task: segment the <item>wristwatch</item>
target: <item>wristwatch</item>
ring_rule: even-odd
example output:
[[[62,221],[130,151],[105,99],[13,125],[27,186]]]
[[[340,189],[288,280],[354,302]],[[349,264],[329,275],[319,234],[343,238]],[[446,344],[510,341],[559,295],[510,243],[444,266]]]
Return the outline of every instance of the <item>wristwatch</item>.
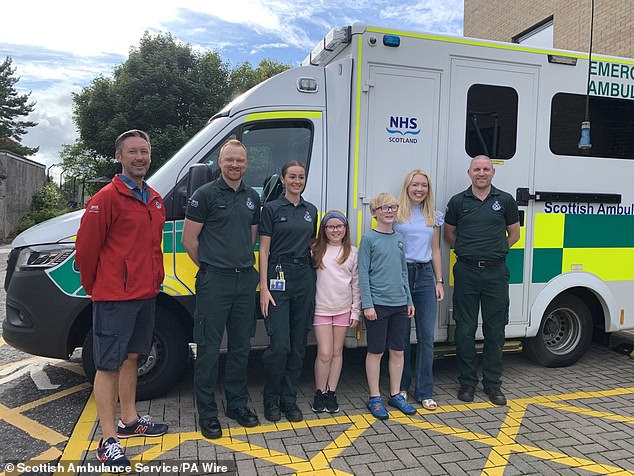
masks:
[[[441,278],[437,279],[436,278],[436,283],[444,283],[444,280]]]

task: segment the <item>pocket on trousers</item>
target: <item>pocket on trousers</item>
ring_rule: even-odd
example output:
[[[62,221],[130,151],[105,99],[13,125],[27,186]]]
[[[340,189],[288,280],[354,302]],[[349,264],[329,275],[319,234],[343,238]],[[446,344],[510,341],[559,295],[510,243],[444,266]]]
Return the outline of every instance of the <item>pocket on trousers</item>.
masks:
[[[123,360],[119,348],[120,344],[118,335],[114,334],[99,334],[95,333],[93,341],[93,356],[96,370],[115,371],[119,369]]]

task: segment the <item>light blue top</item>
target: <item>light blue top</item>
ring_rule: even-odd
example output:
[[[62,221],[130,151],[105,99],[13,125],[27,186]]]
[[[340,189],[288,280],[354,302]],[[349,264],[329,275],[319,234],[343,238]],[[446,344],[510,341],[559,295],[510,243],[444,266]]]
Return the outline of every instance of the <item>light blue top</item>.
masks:
[[[432,243],[434,227],[440,227],[443,222],[443,214],[437,210],[434,215],[434,226],[427,226],[422,211],[418,205],[411,208],[411,222],[407,221],[403,223],[394,223],[393,228],[403,236],[405,257],[407,262],[424,263],[431,261],[432,257]]]
[[[388,233],[382,233],[372,229],[362,237],[358,253],[358,270],[361,293],[362,309],[373,308],[375,304],[389,306],[413,305],[409,288],[407,267],[403,250],[404,246],[402,236],[398,232]]]
[[[122,173],[118,174],[121,179],[131,190],[135,197],[147,204],[149,200],[149,193],[146,182],[142,182],[142,189],[132,180],[126,176]]]

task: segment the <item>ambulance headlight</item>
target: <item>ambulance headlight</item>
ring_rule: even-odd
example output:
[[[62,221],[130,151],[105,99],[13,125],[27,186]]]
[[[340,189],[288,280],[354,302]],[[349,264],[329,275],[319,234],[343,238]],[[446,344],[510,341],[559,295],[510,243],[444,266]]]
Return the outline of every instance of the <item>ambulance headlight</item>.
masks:
[[[74,245],[70,244],[50,244],[48,245],[41,245],[26,247],[20,251],[16,264],[16,269],[23,270],[45,269],[53,267],[65,261],[74,251]]]

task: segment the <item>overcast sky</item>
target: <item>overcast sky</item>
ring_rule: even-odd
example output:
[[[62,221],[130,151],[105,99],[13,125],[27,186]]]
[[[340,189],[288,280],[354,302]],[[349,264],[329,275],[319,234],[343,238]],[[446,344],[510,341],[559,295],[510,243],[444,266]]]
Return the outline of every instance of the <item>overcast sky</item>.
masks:
[[[31,147],[40,146],[40,152],[31,158],[49,166],[58,162],[62,144],[73,144],[78,134],[72,119],[72,92],[79,92],[99,76],[110,77],[115,67],[124,62],[131,47],[137,47],[145,30],[151,33],[170,33],[175,38],[203,51],[216,50],[232,67],[248,60],[254,67],[263,59],[267,58],[294,65],[302,61],[317,43],[332,27],[351,24],[356,21],[374,25],[413,30],[461,35],[463,30],[463,0],[191,0],[128,1],[114,0],[96,2],[72,0],[55,2],[48,0],[21,0],[2,3],[3,22],[0,31],[0,61],[10,55],[19,81],[15,86],[20,94],[31,92],[31,99],[37,102],[34,113],[28,118],[38,123],[23,139],[23,144]]]

